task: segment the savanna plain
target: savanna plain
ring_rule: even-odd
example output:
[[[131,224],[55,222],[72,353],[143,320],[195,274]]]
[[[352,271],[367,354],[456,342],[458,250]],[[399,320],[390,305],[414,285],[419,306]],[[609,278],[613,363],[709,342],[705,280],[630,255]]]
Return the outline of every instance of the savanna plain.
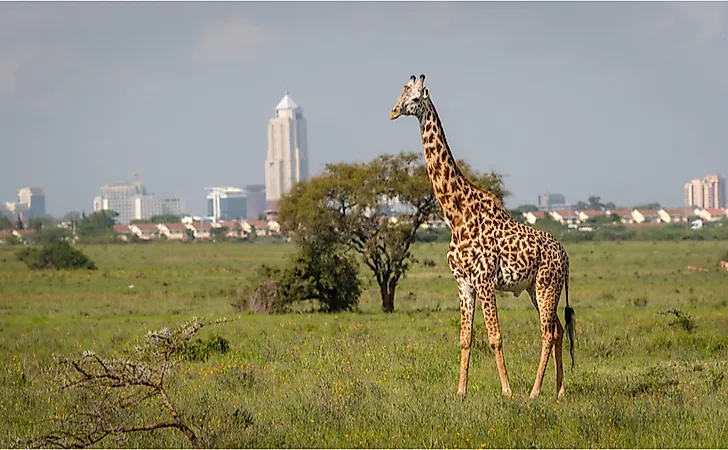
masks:
[[[496,368],[480,312],[476,323],[468,395],[462,402],[456,398],[460,350],[457,289],[446,263],[446,244],[416,244],[415,253],[420,262],[430,258],[436,264],[415,263],[398,288],[394,314],[381,313],[378,289],[365,266],[360,275],[368,280],[357,311],[336,314],[298,313],[279,315],[254,315],[235,308],[253,269],[262,263],[283,264],[295,248],[292,244],[169,243],[79,246],[99,265],[96,271],[31,271],[14,257],[18,247],[0,246],[0,447],[17,447],[67,406],[67,399],[53,382],[53,354],[79,357],[85,349],[110,357],[134,345],[150,330],[176,327],[195,316],[210,321],[224,317],[230,322],[202,328],[199,338],[224,337],[230,347],[200,360],[184,362],[171,373],[168,392],[179,412],[198,433],[205,447],[397,447],[420,448],[577,447],[728,448],[728,382],[725,378],[728,353],[728,273],[717,266],[728,250],[728,242],[597,242],[566,245],[571,259],[570,303],[576,313],[575,368],[565,350],[566,398],[556,403],[553,359],[549,364],[540,399],[528,401],[538,361],[540,336],[537,313],[527,295],[499,294],[498,299],[506,362],[514,397],[502,399]],[[186,436],[173,428],[127,434],[122,442],[109,437],[95,445],[102,447],[189,447]],[[154,422],[166,412],[152,404],[134,413],[134,420]],[[707,271],[687,271],[687,265],[706,266]],[[563,324],[564,298],[558,310]]]

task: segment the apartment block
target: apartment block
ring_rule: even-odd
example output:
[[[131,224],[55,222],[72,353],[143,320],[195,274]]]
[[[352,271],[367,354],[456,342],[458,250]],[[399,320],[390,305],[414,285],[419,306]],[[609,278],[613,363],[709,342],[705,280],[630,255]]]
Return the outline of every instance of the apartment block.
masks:
[[[685,206],[692,208],[704,208],[720,209],[726,207],[726,194],[725,179],[721,176],[717,174],[711,174],[699,179],[693,179],[684,185]]]

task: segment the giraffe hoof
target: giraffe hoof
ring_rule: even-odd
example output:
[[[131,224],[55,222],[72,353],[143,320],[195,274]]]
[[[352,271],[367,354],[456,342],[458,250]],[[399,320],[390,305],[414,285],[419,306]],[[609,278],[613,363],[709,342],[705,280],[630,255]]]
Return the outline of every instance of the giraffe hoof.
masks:
[[[461,401],[463,401],[465,398],[467,394],[465,391],[458,391],[456,394],[456,398]]]
[[[538,398],[538,397],[540,393],[538,392],[532,392],[529,397],[532,401]]]
[[[502,391],[502,396],[506,398],[510,398],[512,397],[512,393],[510,389],[507,389]]]

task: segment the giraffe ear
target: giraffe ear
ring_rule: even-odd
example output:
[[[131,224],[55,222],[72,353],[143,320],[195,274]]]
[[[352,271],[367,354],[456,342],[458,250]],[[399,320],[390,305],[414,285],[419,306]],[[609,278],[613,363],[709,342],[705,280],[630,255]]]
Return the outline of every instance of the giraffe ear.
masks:
[[[423,91],[423,98],[427,99],[428,97],[429,99],[429,88],[425,88]]]

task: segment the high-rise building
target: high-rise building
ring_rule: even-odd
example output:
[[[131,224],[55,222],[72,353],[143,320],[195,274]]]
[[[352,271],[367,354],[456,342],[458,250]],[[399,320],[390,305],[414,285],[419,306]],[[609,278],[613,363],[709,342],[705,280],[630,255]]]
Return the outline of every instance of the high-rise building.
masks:
[[[713,174],[703,177],[703,196],[704,208],[708,208],[721,209],[726,207],[726,196],[725,179],[717,174]]]
[[[19,203],[26,206],[28,211],[28,219],[44,217],[46,214],[45,201],[45,197],[43,189],[30,187],[20,188],[18,192],[18,197]]]
[[[266,210],[276,210],[279,199],[290,190],[295,183],[309,178],[307,135],[307,123],[302,110],[291,98],[286,91],[283,98],[276,107],[276,116],[269,121],[268,130],[268,150],[265,165],[265,182]]]
[[[169,214],[174,215],[182,215],[185,211],[185,200],[178,197],[163,197],[148,193],[137,174],[133,183],[107,185],[101,186],[101,195],[95,197],[93,207],[95,212],[107,210],[112,210],[119,214],[115,221],[120,224],[127,224],[134,220],[141,220],[148,219],[155,215]]]
[[[217,220],[234,220],[247,218],[247,194],[245,190],[232,187],[214,187],[206,188],[208,191],[207,199],[208,207],[207,215]]]
[[[265,216],[266,208],[265,185],[247,185],[243,188],[247,194],[247,215],[246,219],[251,220],[257,220]]]
[[[564,195],[556,193],[551,193],[547,192],[542,195],[538,195],[538,203],[539,209],[544,210],[550,210],[563,207],[566,203],[566,199]]]
[[[684,185],[685,203],[686,207],[710,208],[719,209],[726,207],[726,194],[725,179],[717,174],[707,175],[701,179],[694,179]]]
[[[703,191],[702,180],[698,179],[693,179],[684,185],[684,191],[685,199],[684,203],[686,207],[702,207],[703,203]]]

